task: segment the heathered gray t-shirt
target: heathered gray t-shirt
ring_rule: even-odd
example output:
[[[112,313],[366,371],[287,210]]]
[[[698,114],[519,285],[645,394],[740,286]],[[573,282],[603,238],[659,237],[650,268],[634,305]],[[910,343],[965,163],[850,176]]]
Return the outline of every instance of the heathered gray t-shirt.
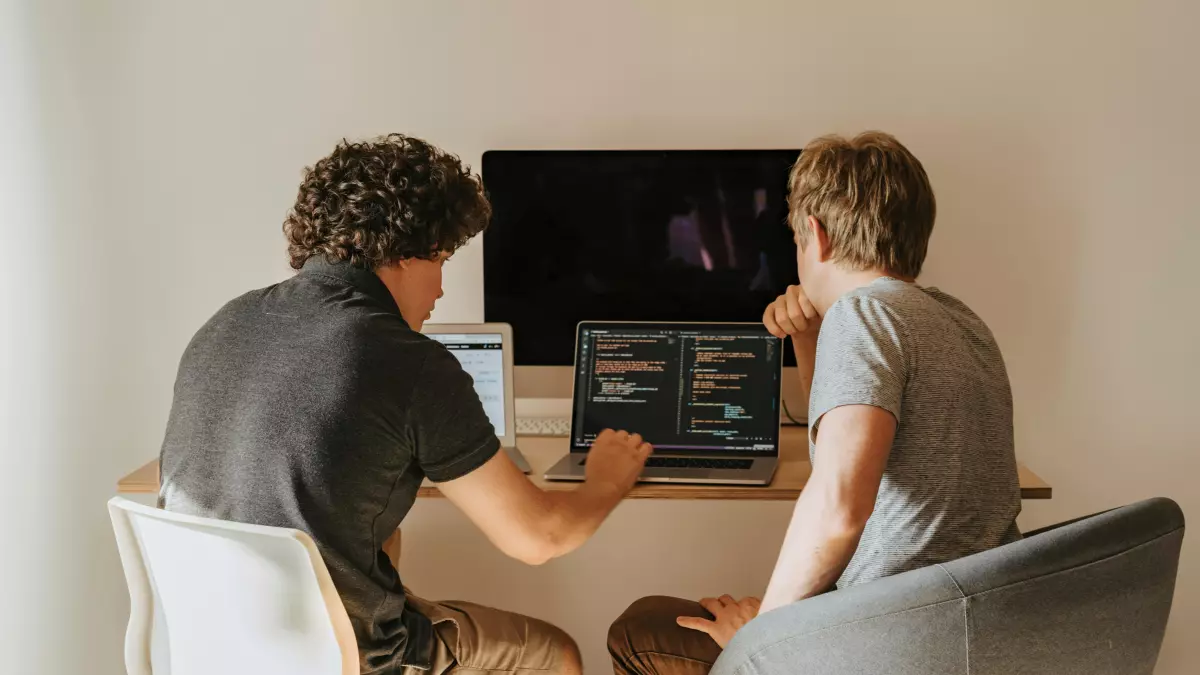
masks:
[[[818,342],[810,407],[810,457],[815,465],[822,460],[816,446],[822,415],[837,407],[858,404],[876,406],[893,414],[899,423],[873,512],[855,554],[837,584],[844,587],[973,554],[1021,538],[1015,523],[1021,504],[1013,441],[1012,396],[1001,353],[987,325],[962,302],[940,291],[889,278],[881,278],[838,299],[824,316]]]

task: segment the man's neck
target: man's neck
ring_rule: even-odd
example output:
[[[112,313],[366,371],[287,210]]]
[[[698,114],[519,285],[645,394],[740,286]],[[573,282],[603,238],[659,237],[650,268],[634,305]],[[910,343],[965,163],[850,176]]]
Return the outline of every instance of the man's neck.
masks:
[[[870,269],[858,271],[836,273],[834,277],[830,279],[829,292],[826,296],[827,302],[822,306],[817,307],[820,314],[824,315],[835,302],[847,293],[870,284],[878,279],[887,277],[910,283],[916,279],[903,277],[880,269]]]
[[[406,323],[415,331],[419,331],[421,327],[421,323],[415,324],[405,316],[401,307],[401,295],[400,291],[402,283],[400,277],[401,274],[399,266],[394,265],[382,266],[375,270],[375,274],[382,282],[389,292]]]

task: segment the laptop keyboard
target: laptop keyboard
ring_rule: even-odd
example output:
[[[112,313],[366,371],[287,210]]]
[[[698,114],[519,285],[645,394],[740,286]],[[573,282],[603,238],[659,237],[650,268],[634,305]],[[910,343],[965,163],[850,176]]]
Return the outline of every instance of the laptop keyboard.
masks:
[[[644,465],[648,468],[673,468],[696,469],[741,470],[747,470],[751,468],[754,460],[746,459],[683,458],[679,457],[657,457],[651,456]],[[586,464],[586,456],[580,464]]]
[[[744,459],[685,458],[669,457],[651,457],[646,461],[646,468],[682,468],[746,470],[752,466],[754,460]]]

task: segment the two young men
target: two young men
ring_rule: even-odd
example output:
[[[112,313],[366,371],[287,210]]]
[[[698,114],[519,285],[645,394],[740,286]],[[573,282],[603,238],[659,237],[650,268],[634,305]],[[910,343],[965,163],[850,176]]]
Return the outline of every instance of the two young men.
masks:
[[[169,509],[233,520],[301,528],[314,536],[356,628],[364,673],[408,672],[415,669],[579,672],[578,650],[563,632],[538,620],[466,603],[431,603],[412,596],[401,583],[385,545],[412,505],[421,479],[427,475],[503,552],[533,565],[570,551],[585,541],[632,486],[651,448],[634,433],[605,431],[590,453],[587,481],[574,492],[546,493],[531,485],[502,452],[469,380],[450,354],[418,332],[441,293],[441,265],[452,252],[484,228],[491,211],[477,181],[455,158],[411,137],[390,136],[373,143],[343,144],[309,170],[284,228],[296,277],[231,301],[199,331],[183,356],[162,456],[162,504]],[[810,402],[812,477],[798,503],[764,600],[650,598],[635,603],[611,628],[608,645],[618,673],[706,672],[736,630],[758,613],[828,590],[967,555],[1020,537],[1014,523],[1020,504],[1012,442],[1011,397],[999,350],[986,326],[961,301],[916,284],[936,214],[932,190],[921,164],[891,136],[866,133],[854,139],[825,138],[808,145],[791,175],[789,199],[801,281],[765,310],[763,321],[775,335],[791,337]]]

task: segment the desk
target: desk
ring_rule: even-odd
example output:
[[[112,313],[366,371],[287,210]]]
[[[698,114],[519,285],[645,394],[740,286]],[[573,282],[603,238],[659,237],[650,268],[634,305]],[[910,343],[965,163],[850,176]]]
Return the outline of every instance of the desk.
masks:
[[[784,426],[781,430],[781,454],[780,463],[771,485],[765,487],[664,484],[638,484],[628,496],[633,499],[691,499],[795,501],[812,472],[809,461],[805,427]],[[545,481],[542,476],[567,450],[567,439],[560,437],[519,437],[518,446],[529,462],[533,471],[530,477],[537,486],[550,490],[573,490],[577,483]],[[159,466],[156,458],[118,481],[118,491],[122,493],[157,493],[159,489]],[[1018,464],[1020,486],[1023,499],[1051,499],[1052,487],[1022,464]],[[436,486],[426,482],[417,495],[424,498],[437,498],[442,496]]]

